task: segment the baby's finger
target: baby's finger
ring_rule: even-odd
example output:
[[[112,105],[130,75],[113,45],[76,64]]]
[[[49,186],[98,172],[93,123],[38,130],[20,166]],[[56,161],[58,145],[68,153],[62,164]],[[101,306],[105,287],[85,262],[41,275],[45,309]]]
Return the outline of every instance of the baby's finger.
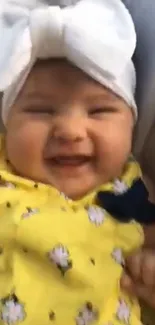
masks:
[[[122,290],[129,294],[130,295],[135,295],[135,284],[132,280],[130,276],[124,272],[122,275],[120,283]]]
[[[142,263],[141,268],[141,277],[140,281],[145,284],[144,285],[153,287],[154,286],[155,288],[155,252],[154,252],[150,250],[146,250],[144,251],[143,252],[143,257],[141,263]]]
[[[146,302],[150,307],[155,308],[155,289],[150,287],[146,287],[144,284],[134,283],[130,277],[126,274],[125,273],[122,275],[121,282],[121,286],[122,290],[126,292],[128,295],[135,296],[139,299],[140,299]]]
[[[143,257],[143,253],[142,250],[138,250],[126,259],[126,270],[129,275],[134,281],[140,281],[141,275],[141,270]]]

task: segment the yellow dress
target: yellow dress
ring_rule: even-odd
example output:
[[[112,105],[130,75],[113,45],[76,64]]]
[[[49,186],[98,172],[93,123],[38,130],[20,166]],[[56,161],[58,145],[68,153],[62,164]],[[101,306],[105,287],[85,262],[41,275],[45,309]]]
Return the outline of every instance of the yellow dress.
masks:
[[[120,289],[120,279],[123,268],[124,258],[129,252],[143,244],[143,231],[140,225],[134,222],[124,224],[117,221],[95,203],[96,199],[96,191],[76,202],[71,200],[50,185],[36,184],[32,181],[13,175],[1,147],[0,158],[0,324],[15,325],[95,325],[141,325],[140,312],[138,302],[130,297],[126,296]],[[119,182],[106,184],[99,189],[113,191],[124,185],[130,186],[135,178],[140,173],[138,164],[130,161],[124,174]]]

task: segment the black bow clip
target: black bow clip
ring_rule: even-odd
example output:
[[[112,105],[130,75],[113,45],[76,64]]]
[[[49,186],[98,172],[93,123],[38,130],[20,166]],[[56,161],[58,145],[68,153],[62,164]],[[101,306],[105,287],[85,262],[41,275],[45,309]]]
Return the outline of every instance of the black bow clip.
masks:
[[[139,180],[134,181],[132,186],[125,192],[121,194],[116,194],[112,192],[106,192],[102,191],[98,192],[97,197],[100,206],[103,208],[115,218],[121,222],[128,222],[134,220],[142,224],[146,224],[147,225],[155,223],[155,205],[149,201],[149,195],[147,190],[144,184],[141,179],[137,179]]]

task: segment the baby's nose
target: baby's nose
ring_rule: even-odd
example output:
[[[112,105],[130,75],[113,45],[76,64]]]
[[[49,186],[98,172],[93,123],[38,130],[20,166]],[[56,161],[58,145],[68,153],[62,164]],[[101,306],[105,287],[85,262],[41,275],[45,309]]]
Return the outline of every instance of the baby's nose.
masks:
[[[57,121],[55,124],[53,131],[53,136],[57,139],[63,141],[82,141],[87,135],[87,129],[85,121],[81,118],[69,117],[66,118],[62,117],[61,120]]]

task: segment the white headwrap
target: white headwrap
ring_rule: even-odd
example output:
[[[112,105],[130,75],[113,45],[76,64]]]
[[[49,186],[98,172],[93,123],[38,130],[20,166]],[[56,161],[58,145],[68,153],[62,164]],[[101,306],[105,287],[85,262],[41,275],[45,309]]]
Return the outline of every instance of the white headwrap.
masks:
[[[123,98],[132,108],[136,117],[137,111],[134,96],[136,80],[135,71],[132,59],[136,44],[136,35],[132,19],[127,9],[120,0],[80,0],[82,1],[71,0],[75,3],[64,8],[57,6],[49,5],[50,1],[46,5],[43,0],[4,0],[4,4],[0,4],[0,42],[1,46],[0,55],[0,90],[4,92],[2,106],[2,116],[4,124],[6,123],[9,110],[24,84],[29,73],[37,59],[58,58],[63,57],[67,59],[90,76]]]

